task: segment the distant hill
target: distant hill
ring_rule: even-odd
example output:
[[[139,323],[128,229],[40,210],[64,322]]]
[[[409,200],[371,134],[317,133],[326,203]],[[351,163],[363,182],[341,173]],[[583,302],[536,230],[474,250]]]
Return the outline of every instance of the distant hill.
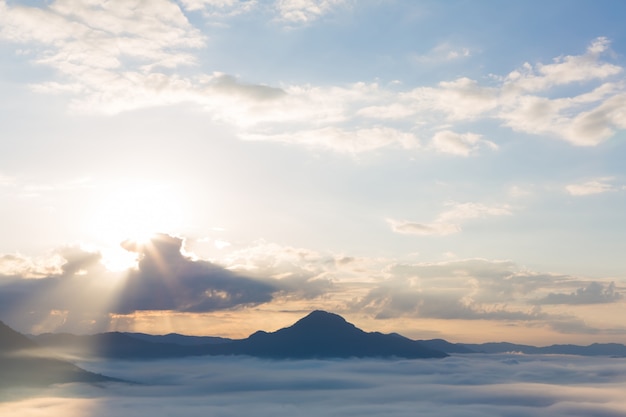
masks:
[[[431,349],[439,350],[449,354],[457,354],[476,353],[476,351],[472,349],[465,345],[458,343],[454,344],[447,341],[443,339],[432,339],[430,340],[418,340],[419,343]]]
[[[43,356],[39,346],[25,336],[15,331],[0,321],[0,389],[4,388],[21,386],[38,387],[59,383],[78,382],[87,382],[92,383],[110,381],[115,381],[115,379],[86,371],[68,362],[54,358]]]
[[[228,343],[233,341],[233,339],[210,336],[191,336],[174,333],[163,335],[153,335],[142,333],[135,333],[125,332],[121,334],[144,341],[155,343],[163,343],[181,345],[192,346],[212,344]]]
[[[527,354],[559,354],[589,356],[613,356],[626,357],[626,346],[622,344],[612,343],[596,343],[585,346],[566,344],[558,344],[542,347],[502,342],[496,343],[472,344],[464,344],[462,345],[476,352],[485,353],[498,353],[517,352]]]
[[[384,334],[376,332],[368,333],[347,322],[342,316],[318,310],[311,313],[291,326],[271,333],[260,331],[256,332],[246,339],[233,341],[227,344],[215,345],[212,350],[212,354],[233,354],[272,358],[324,358],[377,357],[426,358],[439,358],[448,356],[446,353],[428,348],[415,341],[394,335]]]
[[[41,345],[51,349],[60,354],[82,357],[94,357],[128,359],[147,359],[170,358],[206,354],[204,348],[191,345],[183,345],[144,340],[128,334],[117,332],[110,332],[91,335],[76,335],[64,333],[57,334],[49,333],[33,336],[34,340]],[[159,340],[158,335],[152,340]]]

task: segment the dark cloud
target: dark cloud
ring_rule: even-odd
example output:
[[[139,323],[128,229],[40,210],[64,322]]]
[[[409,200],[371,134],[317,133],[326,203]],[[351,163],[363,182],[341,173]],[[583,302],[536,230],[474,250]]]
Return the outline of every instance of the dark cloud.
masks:
[[[247,277],[206,261],[194,260],[181,254],[182,239],[158,234],[150,243],[141,245],[130,241],[123,243],[123,247],[130,251],[136,252],[139,258],[138,268],[119,273],[110,272],[102,265],[100,253],[86,251],[77,247],[67,247],[57,251],[64,261],[54,272],[43,278],[31,279],[18,274],[0,276],[0,317],[22,331],[61,331],[84,332],[105,331],[108,326],[110,313],[128,313],[141,310],[170,310],[184,312],[206,312],[259,304],[273,300],[273,293],[295,291],[298,283],[279,285],[279,281],[270,279],[264,280]]]
[[[162,234],[156,236],[147,244],[141,245],[131,242],[122,243],[125,248],[138,253],[140,257],[137,271],[131,271],[116,303],[113,311],[124,314],[139,310],[172,310],[184,312],[206,312],[227,309],[240,306],[261,304],[272,300],[272,294],[279,289],[268,283],[242,276],[210,262],[190,259],[181,253],[182,239]]]
[[[544,297],[533,302],[538,305],[555,305],[559,304],[576,305],[595,304],[610,303],[618,301],[623,298],[622,294],[616,291],[614,282],[604,285],[598,282],[591,282],[586,287],[580,288],[571,293],[550,293]]]

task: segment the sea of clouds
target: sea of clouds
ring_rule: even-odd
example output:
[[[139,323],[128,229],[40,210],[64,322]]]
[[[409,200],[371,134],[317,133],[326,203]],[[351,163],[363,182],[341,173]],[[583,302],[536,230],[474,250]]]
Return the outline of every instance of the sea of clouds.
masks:
[[[318,360],[276,361],[239,357],[208,357],[155,361],[109,361],[81,363],[84,368],[136,383],[111,383],[99,385],[71,384],[52,387],[43,391],[16,390],[1,394],[0,415],[6,417],[109,417],[113,416],[138,417],[205,417],[210,416],[237,417],[251,415],[263,417],[362,416],[402,417],[406,416],[473,417],[499,416],[518,417],[530,416],[559,417],[622,417],[626,415],[626,358],[522,355],[462,355],[436,360]]]

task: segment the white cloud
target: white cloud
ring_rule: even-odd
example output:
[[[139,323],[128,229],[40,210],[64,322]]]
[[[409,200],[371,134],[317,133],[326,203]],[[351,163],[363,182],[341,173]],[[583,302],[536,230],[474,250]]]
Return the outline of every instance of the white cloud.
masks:
[[[565,187],[566,191],[571,195],[576,196],[583,196],[596,194],[600,194],[612,191],[616,189],[614,185],[610,182],[614,179],[610,177],[606,177],[575,184],[570,184]]]
[[[439,152],[462,156],[466,157],[477,152],[480,149],[484,147],[494,150],[498,149],[498,147],[493,141],[482,139],[482,135],[471,133],[460,134],[448,130],[438,132],[434,135],[431,141],[431,147]]]
[[[334,9],[347,3],[347,0],[277,0],[275,3],[275,7],[281,19],[289,22],[298,23],[307,23],[316,20],[332,11]]]
[[[0,38],[26,45],[33,62],[56,69],[57,76],[32,86],[39,92],[67,94],[75,111],[115,113],[146,107],[192,103],[203,109],[213,119],[232,124],[241,136],[249,139],[285,142],[343,152],[367,152],[386,146],[399,146],[405,149],[428,149],[465,156],[475,153],[482,148],[496,149],[496,144],[483,138],[480,133],[455,133],[449,124],[493,119],[516,131],[559,138],[577,146],[595,146],[611,137],[617,129],[626,129],[626,83],[618,78],[624,68],[604,61],[610,42],[605,38],[595,39],[583,54],[560,57],[550,64],[527,64],[503,77],[492,76],[487,84],[467,77],[441,82],[434,86],[420,86],[401,91],[395,86],[382,87],[375,83],[360,82],[339,86],[250,84],[230,75],[198,68],[198,50],[206,44],[206,36],[190,22],[177,4],[165,0],[137,3],[115,0],[103,3],[59,1],[38,7],[16,6],[0,1]],[[280,0],[271,4],[285,22],[308,23],[346,4],[346,0]],[[239,12],[255,7],[256,3],[231,0],[185,0],[182,4],[188,10]],[[468,55],[468,51],[441,44],[432,51],[450,58]],[[577,93],[555,98],[551,94],[552,87],[565,85],[574,86]],[[431,147],[418,147],[416,136],[432,136]]]
[[[386,219],[392,230],[397,233],[427,236],[444,236],[460,232],[462,230],[461,223],[467,220],[493,216],[512,215],[511,208],[507,205],[488,206],[480,203],[456,203],[452,202],[447,204],[451,208],[439,214],[433,222],[427,223],[421,223],[404,220]]]
[[[231,16],[249,12],[255,9],[258,4],[257,0],[180,0],[184,8],[189,11],[202,11],[209,16]]]
[[[445,236],[451,234],[457,233],[461,231],[461,227],[457,224],[441,223],[418,223],[405,220],[387,219],[387,221],[391,228],[391,230],[397,233],[404,234],[426,236]]]
[[[416,108],[420,111],[432,112],[434,110],[444,113],[447,118],[453,120],[469,120],[477,118],[498,107],[498,88],[480,86],[477,81],[464,77],[452,81],[444,81],[439,83],[437,87],[420,87],[399,95],[399,99],[406,102],[408,106]]]
[[[552,64],[538,64],[534,67],[527,62],[522,69],[509,73],[505,79],[504,87],[531,92],[542,91],[558,85],[570,84],[576,82],[586,82],[596,79],[604,79],[623,72],[621,67],[599,61],[601,54],[608,50],[610,43],[608,39],[603,36],[594,40],[587,49],[586,53],[582,55],[561,57],[555,58]]]
[[[471,55],[470,49],[465,47],[456,47],[448,42],[444,42],[437,45],[427,53],[423,55],[418,55],[412,56],[416,63],[421,64],[434,64],[452,61],[470,57]]]

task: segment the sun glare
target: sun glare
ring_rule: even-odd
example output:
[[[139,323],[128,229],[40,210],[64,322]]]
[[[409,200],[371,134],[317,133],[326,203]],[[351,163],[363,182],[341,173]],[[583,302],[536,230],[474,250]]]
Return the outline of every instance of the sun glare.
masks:
[[[120,270],[134,265],[136,261],[136,254],[127,251],[120,247],[120,243],[129,239],[139,244],[146,244],[155,233],[179,233],[183,223],[183,210],[180,197],[173,187],[167,184],[148,182],[134,182],[130,183],[118,184],[107,189],[98,200],[88,227],[92,236],[108,249],[102,249],[103,263],[112,270]]]

